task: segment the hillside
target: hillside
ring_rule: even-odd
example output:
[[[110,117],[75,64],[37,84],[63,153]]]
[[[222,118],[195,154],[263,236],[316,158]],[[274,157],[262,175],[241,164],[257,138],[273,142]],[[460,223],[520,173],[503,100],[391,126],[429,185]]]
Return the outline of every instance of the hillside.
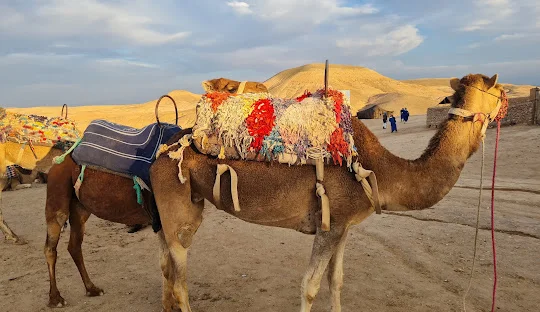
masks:
[[[115,105],[87,106],[68,107],[68,117],[76,121],[80,130],[84,131],[90,122],[95,119],[105,119],[109,121],[138,128],[142,127],[155,122],[155,108],[157,99],[141,104]],[[179,125],[183,127],[193,126],[195,120],[195,107],[201,96],[190,92],[181,90],[175,90],[167,94],[174,99],[178,107],[179,113]],[[61,109],[60,105],[55,107],[8,108],[8,111],[25,114],[37,114],[51,117],[60,115]],[[160,121],[174,123],[175,115],[174,108],[169,98],[165,98],[160,102],[159,111],[159,115]]]
[[[451,93],[453,92],[449,85],[450,78],[421,78],[423,79],[402,80],[403,82],[413,84],[429,87],[431,87],[444,92]],[[531,85],[518,85],[503,83],[502,84],[507,93],[508,97],[525,97],[530,95],[530,89],[536,87]]]
[[[399,111],[401,107],[407,107],[411,114],[425,114],[428,107],[438,104],[439,100],[449,94],[438,89],[427,86],[417,85],[392,79],[367,68],[347,65],[329,64],[329,84],[331,88],[349,90],[351,91],[351,105],[354,112],[368,103],[375,104],[382,100],[381,104],[385,109]],[[282,97],[294,97],[303,93],[305,89],[314,90],[324,86],[324,64],[309,64],[280,72],[264,82],[272,94]],[[383,94],[388,94],[387,98],[379,96]]]

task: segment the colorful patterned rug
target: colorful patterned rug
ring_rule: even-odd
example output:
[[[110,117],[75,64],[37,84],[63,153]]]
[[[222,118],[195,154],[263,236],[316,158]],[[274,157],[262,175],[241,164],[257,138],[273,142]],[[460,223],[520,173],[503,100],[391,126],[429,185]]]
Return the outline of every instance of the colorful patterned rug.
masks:
[[[248,93],[239,95],[219,92],[208,93],[203,96],[197,106],[197,119],[193,131],[193,140],[195,145],[202,153],[229,159],[241,159],[265,161],[278,161],[283,163],[296,164],[309,163],[313,160],[321,159],[341,166],[344,159],[349,167],[356,152],[354,143],[349,99],[337,90],[328,90],[328,98],[324,98],[324,90],[320,89],[313,93],[306,91],[300,98],[286,99],[274,97],[267,93]]]
[[[5,140],[17,143],[31,143],[35,145],[48,146],[54,146],[61,142],[67,141],[74,142],[79,138],[80,134],[73,121],[59,117],[48,117],[33,115],[26,115],[0,111],[0,140]]]

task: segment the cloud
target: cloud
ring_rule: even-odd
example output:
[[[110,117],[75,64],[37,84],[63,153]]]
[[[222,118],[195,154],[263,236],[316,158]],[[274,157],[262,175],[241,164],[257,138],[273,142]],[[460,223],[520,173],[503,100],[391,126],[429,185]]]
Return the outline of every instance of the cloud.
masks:
[[[247,3],[245,2],[233,1],[231,2],[227,2],[227,5],[232,8],[239,14],[243,15],[244,14],[251,14],[254,12],[250,9],[250,5]]]
[[[247,10],[262,20],[270,22],[276,29],[287,29],[295,25],[307,27],[320,24],[331,23],[342,18],[352,18],[364,15],[376,14],[379,10],[370,4],[365,4],[357,6],[351,6],[341,5],[345,1],[337,0],[275,0],[271,1],[263,0],[251,0],[252,5],[245,2],[228,2],[227,4],[237,10]]]
[[[494,39],[494,41],[503,41],[520,39],[528,37],[528,35],[526,34],[521,33],[517,33],[515,34],[504,34],[499,36]]]
[[[95,63],[109,65],[116,67],[132,66],[146,68],[159,68],[159,66],[155,64],[146,63],[142,62],[132,61],[124,59],[98,59]]]
[[[461,28],[462,31],[468,31],[466,32],[474,31],[486,28],[488,25],[492,24],[492,20],[482,19],[480,20],[478,20],[466,26]]]
[[[181,41],[190,36],[191,32],[186,30],[171,33],[155,30],[166,23],[161,20],[167,20],[163,14],[151,15],[141,7],[137,7],[137,2],[118,1],[113,3],[107,3],[94,0],[65,1],[61,0],[45,0],[23,13],[10,8],[9,13],[0,14],[0,21],[6,16],[8,20],[1,23],[0,28],[14,35],[46,36],[50,38],[61,39],[71,39],[75,37],[90,37],[95,38],[104,37],[125,43],[145,46],[149,46]]]
[[[336,40],[336,46],[344,49],[350,52],[364,51],[366,56],[372,56],[399,55],[407,52],[417,47],[422,43],[424,38],[418,33],[418,29],[411,25],[405,25],[393,29],[386,33],[380,33],[375,38],[364,36],[366,37],[357,37]]]

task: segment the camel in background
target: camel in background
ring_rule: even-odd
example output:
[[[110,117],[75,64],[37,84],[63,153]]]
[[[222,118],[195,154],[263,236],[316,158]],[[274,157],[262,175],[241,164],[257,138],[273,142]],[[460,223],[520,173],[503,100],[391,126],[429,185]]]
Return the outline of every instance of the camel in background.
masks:
[[[69,154],[62,163],[53,165],[48,173],[47,196],[45,211],[47,230],[47,236],[44,251],[47,262],[50,280],[49,307],[62,307],[66,305],[66,301],[62,298],[56,284],[56,273],[57,247],[62,227],[68,219],[70,224],[70,236],[68,250],[79,271],[86,289],[87,296],[98,296],[104,294],[103,290],[92,283],[85,267],[82,251],[82,246],[85,224],[92,213],[102,219],[128,225],[142,225],[151,223],[151,216],[138,203],[133,188],[133,180],[113,173],[86,168],[84,179],[79,191],[79,199],[75,194],[73,187],[79,175],[81,167],[74,162]],[[202,82],[209,87],[214,83],[218,85],[229,86],[225,92],[238,92],[238,88],[242,83],[223,78]],[[261,92],[261,84],[256,82],[246,82],[243,92]],[[151,205],[150,193],[143,191],[146,206]],[[182,130],[179,135],[188,134],[190,130]],[[113,185],[115,190],[110,190]]]
[[[313,166],[290,166],[285,164],[219,159],[202,154],[191,145],[183,151],[181,173],[186,180],[183,185],[178,179],[178,161],[167,157],[167,151],[161,154],[150,169],[154,194],[162,222],[162,230],[159,234],[161,250],[160,254],[163,277],[162,311],[170,312],[178,304],[183,312],[191,312],[187,287],[187,256],[193,237],[201,223],[205,199],[226,212],[248,222],[264,225],[287,228],[315,235],[310,262],[301,284],[301,312],[309,312],[320,287],[320,283],[327,266],[332,312],[341,312],[340,296],[343,283],[343,261],[346,237],[350,226],[358,224],[374,212],[372,205],[355,176],[344,167],[334,166],[325,166],[325,187],[331,203],[331,226],[329,232],[321,229],[321,212],[315,190],[316,173]],[[460,108],[461,112],[474,113],[475,118],[458,116],[453,113],[432,138],[424,152],[417,160],[407,160],[394,155],[381,145],[376,136],[358,119],[353,118],[354,140],[357,144],[358,154],[357,160],[363,167],[376,173],[378,181],[381,207],[386,210],[411,210],[428,208],[440,201],[454,186],[466,161],[478,148],[485,130],[484,125],[495,117],[504,98],[502,87],[497,82],[497,74],[490,78],[479,74],[472,75],[451,79],[451,86],[455,91],[453,107]],[[213,196],[217,164],[227,164],[237,172],[238,195],[241,211],[234,210],[229,172],[225,173],[220,186],[221,200],[217,203]],[[48,223],[56,222],[62,212],[57,210]],[[169,152],[180,149],[177,145],[169,148]],[[477,117],[483,117],[483,122],[477,122]]]

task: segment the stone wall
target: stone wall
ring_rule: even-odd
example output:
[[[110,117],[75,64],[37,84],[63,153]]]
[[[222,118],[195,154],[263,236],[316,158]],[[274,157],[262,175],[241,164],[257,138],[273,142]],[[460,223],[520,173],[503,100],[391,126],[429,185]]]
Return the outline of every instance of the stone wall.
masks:
[[[502,125],[529,124],[540,123],[540,118],[535,118],[535,113],[538,117],[540,113],[540,90],[535,88],[536,89],[531,89],[531,94],[529,97],[511,98],[509,100],[508,112],[505,118],[501,122]],[[438,127],[443,121],[447,119],[450,106],[450,104],[441,104],[434,107],[428,108],[426,122],[428,127]]]
[[[427,111],[427,117],[426,119],[427,127],[433,127],[437,128],[439,124],[440,124],[445,120],[448,118],[448,112],[450,108],[450,104],[440,104],[438,105],[433,107],[429,107]]]

